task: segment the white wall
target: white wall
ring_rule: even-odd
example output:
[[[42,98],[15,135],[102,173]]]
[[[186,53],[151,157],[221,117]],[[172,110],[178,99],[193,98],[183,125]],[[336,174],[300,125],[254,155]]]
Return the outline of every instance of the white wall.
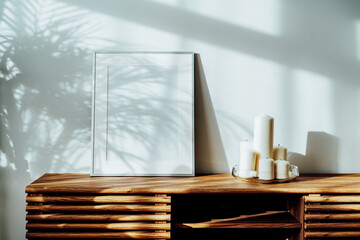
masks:
[[[25,186],[46,172],[89,172],[90,148],[90,116],[92,59],[91,54],[93,50],[187,50],[199,53],[201,58],[197,63],[197,114],[197,172],[228,172],[237,160],[239,140],[252,139],[254,117],[263,112],[275,117],[275,142],[287,146],[292,153],[289,159],[299,165],[301,172],[360,172],[360,129],[358,125],[360,118],[360,2],[355,1],[235,0],[194,0],[174,1],[109,0],[105,1],[85,0],[32,1],[18,0],[2,0],[0,4],[0,121],[0,239],[24,239]]]

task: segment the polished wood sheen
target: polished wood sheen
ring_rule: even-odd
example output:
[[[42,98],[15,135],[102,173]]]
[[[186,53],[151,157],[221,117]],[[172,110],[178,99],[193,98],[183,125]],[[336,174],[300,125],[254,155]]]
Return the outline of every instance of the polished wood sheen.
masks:
[[[305,229],[360,229],[360,222],[344,222],[340,224],[335,224],[331,222],[327,223],[306,223],[305,225]]]
[[[346,238],[356,238],[360,237],[360,212],[360,201],[360,195],[322,195],[318,194],[314,195],[305,196],[305,213],[304,217],[305,221],[304,226],[305,236],[307,239]]]
[[[105,239],[110,239],[108,238],[115,239],[170,239],[170,232],[160,232],[162,233],[154,232],[132,231],[128,231],[124,232],[80,232],[82,233],[76,232],[63,232],[60,234],[56,232],[27,232],[26,237],[30,239],[38,238],[39,239]]]
[[[82,206],[76,205],[30,205],[26,206],[26,211],[31,212],[31,211],[44,212],[170,212],[170,205],[161,206],[141,205],[134,205],[136,204],[130,205],[112,205],[106,204],[108,205],[80,205]]]
[[[26,196],[26,202],[49,203],[170,203],[170,197],[141,196],[123,196],[110,195],[106,196]]]
[[[67,214],[62,213],[58,214],[26,214],[26,221],[47,221],[45,222],[54,221],[64,221],[68,222],[85,221],[90,222],[88,221],[109,222],[121,222],[144,221],[170,221],[170,214],[156,215],[146,215],[142,214],[128,215],[106,214]]]
[[[328,239],[334,238],[338,238],[342,239],[347,238],[359,238],[360,236],[360,231],[339,231],[333,232],[321,231],[319,232],[306,232],[305,235],[306,238],[330,238]]]
[[[306,219],[304,220],[360,220],[360,213],[354,213],[342,214],[334,213],[332,214],[305,214],[304,218]]]
[[[268,184],[253,184],[239,181],[230,174],[224,174],[210,175],[191,177],[90,177],[89,174],[46,174],[25,188],[27,193],[78,193],[109,194],[113,193],[120,194],[135,194],[139,193],[144,194],[162,193],[167,194],[216,193],[285,193],[308,194],[315,193],[319,194],[326,193],[360,193],[360,178],[358,174],[343,174],[303,175],[291,182],[286,183]]]
[[[305,206],[305,210],[308,211],[347,211],[352,211],[350,212],[356,211],[360,211],[360,204],[338,204],[336,205],[309,205]]]
[[[307,196],[305,200],[307,204],[308,203],[359,203],[360,201],[360,196]]]
[[[62,230],[60,229],[69,230],[82,230],[86,229],[97,230],[170,230],[170,224],[161,224],[137,222],[138,223],[28,223],[26,226],[27,229],[43,229]]]

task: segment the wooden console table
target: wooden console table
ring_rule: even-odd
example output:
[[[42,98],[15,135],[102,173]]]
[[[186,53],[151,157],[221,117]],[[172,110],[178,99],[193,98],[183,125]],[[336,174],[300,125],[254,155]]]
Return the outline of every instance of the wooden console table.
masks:
[[[228,174],[211,175],[191,177],[91,177],[87,174],[46,174],[26,187],[27,232],[26,237],[30,239],[226,239],[234,238],[243,239],[308,239],[347,238],[360,239],[360,174],[302,175],[293,182],[273,184],[254,184],[241,182]]]

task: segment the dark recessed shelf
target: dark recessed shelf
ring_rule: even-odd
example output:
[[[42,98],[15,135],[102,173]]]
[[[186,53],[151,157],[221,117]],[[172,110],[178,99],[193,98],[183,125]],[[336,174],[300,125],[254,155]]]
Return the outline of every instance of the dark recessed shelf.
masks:
[[[256,228],[267,229],[300,229],[302,226],[300,222],[289,212],[285,211],[271,211],[263,213],[248,215],[244,215],[237,217],[226,219],[214,219],[210,221],[203,222],[185,223],[175,223],[174,226],[176,228],[187,228],[210,229],[230,228],[237,229],[252,229]]]

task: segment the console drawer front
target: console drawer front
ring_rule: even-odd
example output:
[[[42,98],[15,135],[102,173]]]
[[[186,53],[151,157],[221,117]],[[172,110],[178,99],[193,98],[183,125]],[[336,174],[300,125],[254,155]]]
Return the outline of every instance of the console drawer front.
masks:
[[[29,194],[26,199],[27,203],[26,209],[27,231],[26,237],[29,239],[129,239],[169,239],[171,226],[170,222],[171,218],[171,197],[164,194],[146,195],[133,195],[129,194],[119,195],[91,195]]]
[[[321,195],[315,194],[313,195],[305,196],[304,234],[306,239],[347,238],[360,238],[360,195]]]

